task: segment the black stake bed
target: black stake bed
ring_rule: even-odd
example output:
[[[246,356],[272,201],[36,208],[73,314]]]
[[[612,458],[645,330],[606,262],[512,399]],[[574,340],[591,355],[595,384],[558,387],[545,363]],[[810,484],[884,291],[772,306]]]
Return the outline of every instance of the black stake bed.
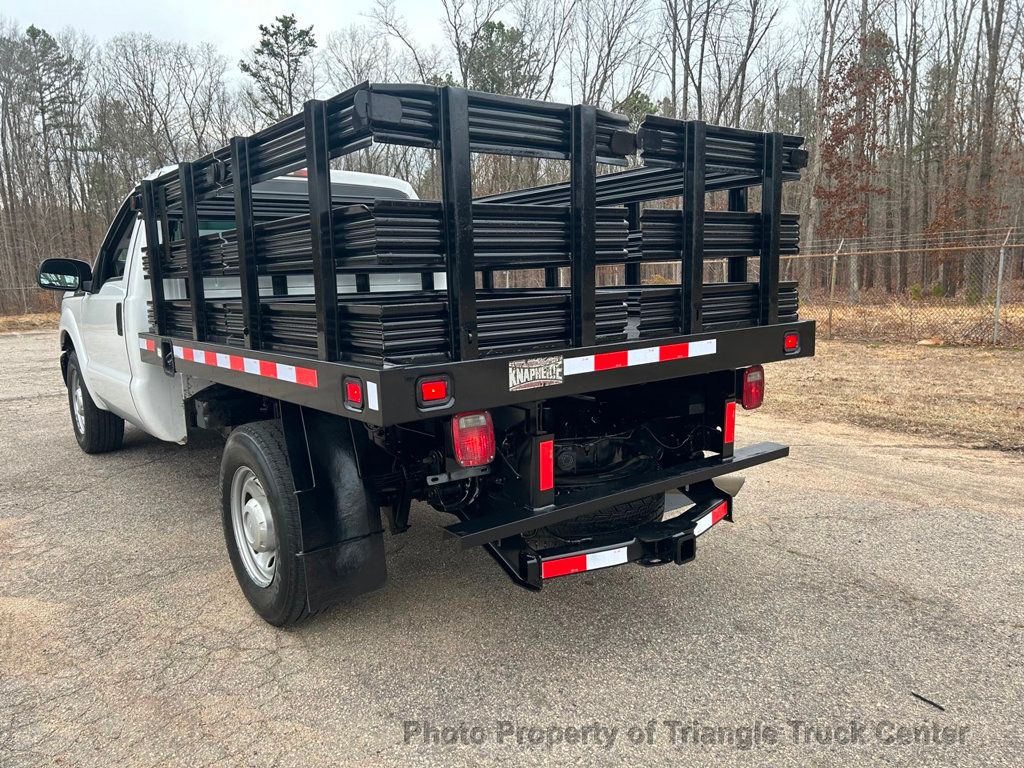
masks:
[[[779,282],[779,256],[798,252],[799,221],[781,210],[783,182],[797,178],[807,159],[800,137],[741,130],[649,116],[633,134],[625,117],[589,107],[540,102],[446,87],[361,84],[329,100],[308,102],[301,113],[143,184],[138,194],[149,244],[145,259],[153,290],[151,332],[140,337],[143,359],[213,381],[381,425],[426,418],[415,402],[414,384],[421,375],[445,373],[454,383],[454,399],[431,415],[713,371],[774,359],[813,354],[814,323],[799,322],[796,284]],[[436,150],[442,200],[410,200],[400,188],[331,181],[331,161],[376,142]],[[570,173],[567,182],[473,199],[471,153],[567,160]],[[562,373],[542,390],[516,387],[512,369],[536,358],[550,358]],[[676,285],[640,285],[640,266],[656,262],[677,263],[682,280]],[[494,273],[543,268],[544,288],[500,288]],[[368,386],[367,402],[358,407],[343,402],[342,382],[353,377]],[[698,359],[658,358],[659,350],[693,343],[706,352]],[[708,192],[728,191],[729,210],[707,210]],[[633,156],[641,166],[598,175],[597,163],[625,166]],[[620,277],[616,286],[598,286],[598,267]],[[797,349],[784,350],[783,335],[796,330],[802,341]],[[760,189],[760,210],[747,210],[748,189]],[[681,199],[680,209],[658,208],[658,199]],[[752,259],[758,266],[755,282],[746,273]]]

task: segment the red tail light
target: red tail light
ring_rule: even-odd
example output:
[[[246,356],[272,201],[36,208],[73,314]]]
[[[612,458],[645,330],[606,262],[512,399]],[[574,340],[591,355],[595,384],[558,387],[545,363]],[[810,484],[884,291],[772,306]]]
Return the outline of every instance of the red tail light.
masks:
[[[495,458],[495,437],[491,416],[486,410],[459,414],[452,418],[452,436],[455,459],[464,468],[488,465]]]
[[[750,410],[755,409],[761,406],[763,401],[765,385],[764,370],[760,364],[746,369],[743,374],[742,399],[742,407],[746,410]]]

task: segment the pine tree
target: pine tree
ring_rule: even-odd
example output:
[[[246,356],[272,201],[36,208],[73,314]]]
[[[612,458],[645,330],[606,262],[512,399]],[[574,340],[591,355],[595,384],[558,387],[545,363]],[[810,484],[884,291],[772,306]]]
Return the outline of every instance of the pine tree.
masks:
[[[276,17],[272,26],[259,25],[260,40],[248,58],[239,62],[240,70],[252,80],[245,93],[246,101],[255,116],[270,123],[297,112],[303,101],[312,95],[313,81],[310,58],[317,44],[311,27],[300,27],[295,16],[290,14]]]

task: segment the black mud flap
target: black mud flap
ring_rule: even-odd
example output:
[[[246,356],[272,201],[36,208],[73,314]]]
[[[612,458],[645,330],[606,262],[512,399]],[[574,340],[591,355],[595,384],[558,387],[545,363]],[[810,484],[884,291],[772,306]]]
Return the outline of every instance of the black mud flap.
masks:
[[[387,579],[380,509],[366,489],[359,472],[358,451],[350,422],[346,419],[288,403],[280,403],[281,419],[295,484],[301,519],[301,551],[298,556],[303,564],[309,610],[316,612],[336,603],[381,588]]]

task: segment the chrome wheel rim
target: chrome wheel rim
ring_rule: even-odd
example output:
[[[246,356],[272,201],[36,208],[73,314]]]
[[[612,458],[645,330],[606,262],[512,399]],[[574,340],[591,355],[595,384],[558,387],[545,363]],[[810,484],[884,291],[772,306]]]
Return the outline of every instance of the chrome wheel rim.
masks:
[[[73,416],[77,429],[80,434],[85,434],[85,419],[84,396],[80,377],[76,372],[73,380],[72,395],[72,404]]]
[[[278,544],[269,500],[258,478],[250,468],[243,466],[236,470],[232,480],[231,495],[231,519],[236,547],[246,573],[253,582],[263,589],[270,585],[276,573]]]

